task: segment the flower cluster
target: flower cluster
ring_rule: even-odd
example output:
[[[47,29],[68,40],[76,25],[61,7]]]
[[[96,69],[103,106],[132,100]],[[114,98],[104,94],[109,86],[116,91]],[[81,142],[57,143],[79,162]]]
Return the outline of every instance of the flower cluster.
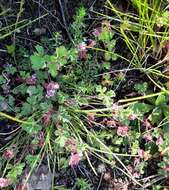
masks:
[[[7,186],[11,185],[12,181],[10,179],[4,178],[0,178],[0,188],[9,187]]]
[[[44,113],[42,118],[43,124],[47,126],[49,123],[51,119],[53,111],[52,107],[51,109],[49,109],[45,114]]]
[[[92,33],[95,37],[98,37],[101,33],[101,28],[95,28]]]
[[[91,48],[95,46],[96,45],[96,41],[91,39],[89,39],[87,43],[83,42],[82,42],[77,45],[79,56],[80,59],[86,59],[87,57],[87,48]]]
[[[56,92],[56,90],[60,89],[59,88],[59,84],[55,82],[51,82],[47,84],[45,84],[46,92],[46,97],[49,98],[54,96]]]
[[[129,130],[128,126],[118,126],[117,131],[117,135],[120,136],[124,137],[128,135],[128,130]]]
[[[35,75],[34,73],[31,77],[29,77],[25,80],[26,84],[31,85],[35,85],[37,81],[36,73]]]
[[[156,145],[161,145],[165,142],[164,141],[161,135],[157,138],[156,143]]]
[[[81,155],[80,157],[79,153],[71,153],[70,160],[69,161],[69,165],[73,167],[74,166],[78,165],[81,159]]]
[[[85,42],[80,42],[82,43],[78,44],[78,48],[79,56],[80,59],[86,59],[87,55],[87,50],[86,46],[87,46]]]
[[[146,133],[143,135],[143,139],[145,139],[147,141],[152,141],[153,138],[151,134],[150,133]]]
[[[77,143],[75,139],[71,138],[67,140],[65,144],[66,148],[68,148],[70,150],[71,154],[69,161],[69,165],[72,167],[78,165],[81,159],[81,155],[78,153],[77,148]]]
[[[3,157],[8,160],[12,159],[14,156],[14,152],[11,150],[8,149],[3,152]]]
[[[137,171],[130,165],[128,165],[127,168],[132,175],[133,177],[138,178],[139,178],[141,174],[139,174],[141,173]]]

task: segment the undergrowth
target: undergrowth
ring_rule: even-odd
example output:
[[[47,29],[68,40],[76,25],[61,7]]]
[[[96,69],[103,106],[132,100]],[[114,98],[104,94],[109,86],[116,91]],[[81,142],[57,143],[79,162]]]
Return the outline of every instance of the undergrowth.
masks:
[[[94,12],[103,21],[89,31],[87,21],[88,15],[84,7],[79,8],[69,29],[72,41],[66,44],[61,33],[57,32],[49,39],[36,45],[31,53],[17,41],[16,31],[28,25],[18,19],[15,24],[0,29],[0,41],[8,36],[15,35],[15,42],[6,46],[6,51],[12,62],[2,66],[0,78],[1,89],[0,100],[0,114],[1,118],[0,125],[0,141],[2,145],[0,149],[1,156],[0,161],[0,187],[12,187],[16,189],[24,189],[29,183],[29,179],[35,169],[45,162],[52,174],[52,189],[65,189],[55,184],[55,170],[61,170],[67,168],[75,168],[82,163],[87,163],[94,175],[98,176],[100,172],[105,180],[108,175],[107,168],[111,168],[111,171],[118,171],[123,179],[127,178],[127,188],[135,189],[136,187],[157,189],[167,186],[165,182],[169,174],[169,157],[168,153],[169,141],[169,104],[168,64],[169,56],[169,13],[166,1],[159,1],[133,0],[129,1],[129,12],[121,12],[111,1],[107,0],[105,7],[107,14]],[[81,190],[95,189],[89,181],[79,177],[74,185]],[[95,166],[95,160],[99,163],[104,163],[101,171]],[[144,180],[148,176],[153,177],[151,182]],[[8,10],[2,10],[1,15],[7,14]],[[21,3],[20,15],[23,12]]]

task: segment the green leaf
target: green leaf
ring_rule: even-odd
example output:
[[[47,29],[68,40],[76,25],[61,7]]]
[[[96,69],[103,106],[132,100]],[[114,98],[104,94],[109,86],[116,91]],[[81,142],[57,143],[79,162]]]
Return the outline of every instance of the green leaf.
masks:
[[[6,83],[6,79],[1,75],[0,76],[0,85]]]
[[[23,103],[21,110],[21,115],[23,116],[27,116],[31,114],[32,112],[32,106],[28,103]]]
[[[105,59],[106,61],[110,61],[111,59],[111,53],[107,52],[105,54]]]
[[[27,88],[27,92],[29,95],[30,96],[38,94],[41,94],[43,92],[43,88],[39,85],[37,86],[30,86]]]
[[[163,106],[162,105],[162,109],[165,117],[169,120],[169,106],[167,105]]]
[[[136,155],[138,152],[139,148],[139,144],[138,140],[135,140],[132,144],[131,150],[132,150],[131,154]]]
[[[44,48],[42,46],[38,45],[34,47],[37,49],[35,50],[39,53],[37,54],[44,55]]]
[[[17,94],[22,93],[20,94],[25,95],[27,90],[27,88],[26,84],[22,84],[14,88],[12,92],[14,93],[12,94]]]
[[[19,175],[20,176],[21,175],[24,167],[25,167],[25,163],[21,163],[19,164],[13,165],[12,169],[8,172],[7,177],[13,181],[16,181]]]
[[[167,123],[163,125],[163,133],[165,134],[169,134],[169,123]]]
[[[136,103],[134,104],[129,106],[130,109],[132,109],[133,113],[137,114],[141,116],[142,116],[146,113],[153,109],[153,106],[148,104],[142,103]]]
[[[103,69],[105,69],[109,70],[111,66],[110,62],[104,62],[102,65]]]
[[[23,123],[21,126],[23,130],[27,132],[29,134],[36,134],[40,131],[42,127],[39,125],[34,123],[30,124]]]
[[[98,40],[102,40],[101,41],[110,43],[110,41],[113,37],[114,35],[115,34],[111,31],[106,27],[105,26],[102,30],[102,31],[98,38],[100,39]]]
[[[16,73],[17,72],[16,67],[12,67],[14,66],[10,67],[6,67],[5,70],[8,74],[12,74],[12,75]]]
[[[34,86],[29,86],[27,89],[27,94],[28,92],[29,96],[31,96],[38,93],[38,91],[36,87]]]
[[[109,50],[111,53],[116,44],[116,39],[115,41],[114,39],[110,41],[107,45],[108,50]]]
[[[63,135],[61,136],[56,139],[56,143],[59,144],[59,145],[62,149],[64,147],[67,140],[67,137]]]
[[[68,51],[68,56],[71,62],[74,61],[76,61],[78,56],[78,52],[76,48],[73,48]]]
[[[50,73],[52,77],[56,77],[58,73],[57,68],[57,67],[56,63],[51,63],[47,65],[48,69],[49,69],[49,73]]]
[[[106,94],[107,96],[113,98],[111,97],[115,97],[115,92],[112,90],[110,90],[106,92]]]
[[[38,158],[39,160],[39,155],[27,155],[26,157],[26,161],[29,166],[31,167],[35,167],[37,164]],[[36,163],[36,164],[35,165],[35,163]]]
[[[61,47],[56,48],[56,53],[58,57],[58,58],[65,57],[68,55],[67,49],[63,46],[59,46]]]
[[[13,44],[9,45],[6,45],[7,50],[8,54],[12,54],[11,55],[14,53],[15,49],[15,45]]]
[[[13,96],[9,95],[8,98],[8,103],[10,106],[14,106],[15,98]]]
[[[133,114],[133,110],[129,107],[126,109],[121,109],[118,114],[118,120],[119,120],[121,124],[125,125],[129,125],[130,124],[130,120],[129,119],[128,120],[129,116]]]
[[[153,109],[153,111],[151,115],[150,114],[149,119],[153,125],[154,124],[156,123],[157,124],[161,121],[163,116],[162,111],[159,107],[155,107],[157,108]]]
[[[45,60],[44,58],[38,55],[33,55],[30,57],[32,65],[32,69],[37,70],[42,69],[46,67]]]
[[[62,66],[64,66],[67,62],[67,60],[62,58],[62,59],[59,60],[59,64]]]
[[[111,54],[111,58],[113,61],[117,60],[117,54],[113,52]]]
[[[141,94],[146,92],[148,87],[148,86],[147,82],[142,83],[136,84],[135,83],[134,87],[137,92],[141,93]]]
[[[156,106],[160,106],[161,104],[165,104],[166,102],[166,96],[162,94],[160,94],[157,98],[155,104]]]

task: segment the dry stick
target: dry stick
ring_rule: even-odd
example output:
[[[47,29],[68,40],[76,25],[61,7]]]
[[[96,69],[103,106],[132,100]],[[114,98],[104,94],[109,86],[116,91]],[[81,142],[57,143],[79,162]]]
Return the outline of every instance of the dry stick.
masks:
[[[99,190],[100,188],[100,187],[103,177],[104,174],[102,173],[100,178],[98,186],[96,190]]]
[[[15,26],[15,31],[13,37],[14,45],[15,43],[16,34],[17,24],[18,26],[19,19],[24,9],[23,10],[24,3],[25,5],[25,0],[21,0],[20,5],[20,9],[17,15]]]
[[[21,127],[19,127],[10,132],[6,133],[0,133],[0,136],[7,136],[12,134],[19,130]]]
[[[168,51],[164,58],[158,62],[154,65],[152,65],[152,66],[147,69],[150,69],[156,67],[164,63],[169,60],[169,51]]]
[[[67,25],[67,24],[64,13],[63,7],[61,1],[62,0],[59,0],[59,3],[62,17],[64,26],[70,41],[74,44],[75,44],[70,33],[69,32]]]
[[[153,184],[157,183],[157,182],[162,180],[166,178],[165,176],[158,176],[158,177],[152,180],[150,181],[152,182],[149,182],[144,185],[143,186],[144,189],[151,186],[151,188]]]
[[[39,4],[40,8],[41,7],[49,14],[58,21],[61,26],[65,29],[65,27],[61,22],[58,17],[55,16],[52,12],[47,9],[41,4],[38,2],[34,0],[33,1],[33,2]]]

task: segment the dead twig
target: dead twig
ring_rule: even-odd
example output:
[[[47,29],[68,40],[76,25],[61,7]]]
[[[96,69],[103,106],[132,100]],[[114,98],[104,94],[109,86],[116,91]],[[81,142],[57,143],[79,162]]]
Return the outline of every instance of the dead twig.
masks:
[[[60,8],[63,21],[64,26],[68,36],[69,40],[74,44],[75,44],[71,35],[68,29],[67,24],[65,17],[64,10],[62,5],[61,0],[59,0],[59,4]]]

